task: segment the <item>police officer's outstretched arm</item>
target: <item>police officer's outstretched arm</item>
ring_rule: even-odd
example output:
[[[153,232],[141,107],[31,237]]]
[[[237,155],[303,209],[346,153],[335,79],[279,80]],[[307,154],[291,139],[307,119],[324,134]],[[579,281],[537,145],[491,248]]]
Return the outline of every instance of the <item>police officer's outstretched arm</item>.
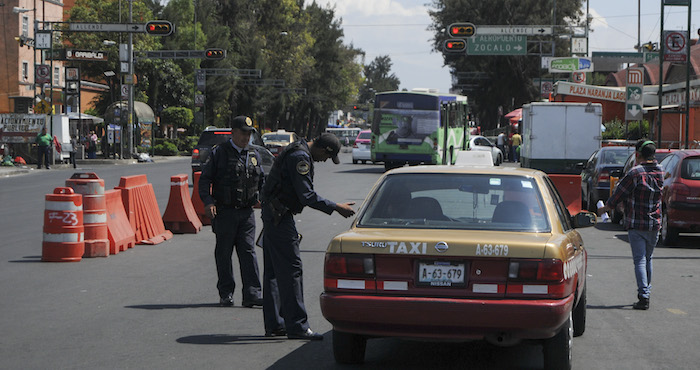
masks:
[[[293,175],[291,180],[298,198],[302,204],[321,211],[330,215],[334,211],[336,211],[346,218],[351,216],[355,213],[351,206],[355,202],[343,203],[336,203],[322,197],[316,193],[313,187],[312,176],[311,158],[303,152],[296,152],[293,157],[292,160],[288,161],[289,169],[289,173]]]
[[[212,180],[216,174],[215,158],[214,158],[216,149],[212,151],[202,167],[202,170],[199,181],[198,188],[200,198],[204,204],[205,215],[212,220],[216,215],[216,208],[214,203],[214,199],[211,193],[211,188]]]

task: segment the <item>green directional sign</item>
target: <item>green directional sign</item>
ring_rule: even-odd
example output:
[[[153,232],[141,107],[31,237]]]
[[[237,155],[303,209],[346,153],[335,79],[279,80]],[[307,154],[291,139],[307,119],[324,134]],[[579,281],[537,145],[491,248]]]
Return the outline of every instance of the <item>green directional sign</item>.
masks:
[[[523,35],[477,35],[468,39],[467,55],[527,55],[527,37]]]

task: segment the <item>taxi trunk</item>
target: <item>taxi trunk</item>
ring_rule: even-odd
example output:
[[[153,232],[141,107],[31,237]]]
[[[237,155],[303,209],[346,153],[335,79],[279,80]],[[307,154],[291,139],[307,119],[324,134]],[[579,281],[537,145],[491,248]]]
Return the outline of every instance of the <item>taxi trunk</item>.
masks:
[[[550,233],[503,232],[496,242],[492,232],[473,230],[466,239],[463,231],[457,234],[446,230],[427,229],[401,230],[398,238],[395,229],[354,229],[336,237],[331,243],[325,262],[324,292],[321,297],[321,306],[324,316],[340,331],[367,335],[446,339],[489,339],[496,342],[553,337],[566,321],[574,303],[575,280],[568,256],[557,256],[551,253],[560,242]]]

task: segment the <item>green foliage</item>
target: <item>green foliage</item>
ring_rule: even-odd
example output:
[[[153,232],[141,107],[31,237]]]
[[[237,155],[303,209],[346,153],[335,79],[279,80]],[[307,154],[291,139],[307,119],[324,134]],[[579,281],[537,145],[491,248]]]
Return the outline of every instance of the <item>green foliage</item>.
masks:
[[[298,0],[198,0],[194,3],[188,0],[170,0],[164,6],[160,0],[133,1],[133,23],[142,24],[154,19],[166,19],[174,23],[175,33],[167,37],[156,37],[144,34],[134,34],[134,51],[163,50],[203,50],[207,48],[222,48],[227,50],[227,57],[221,60],[177,59],[138,59],[134,64],[136,74],[135,99],[146,103],[158,112],[167,112],[170,106],[193,108],[195,71],[200,68],[231,70],[251,69],[261,71],[262,79],[283,80],[287,89],[306,89],[306,94],[281,92],[277,86],[250,86],[246,79],[232,74],[207,76],[204,108],[195,108],[204,114],[206,120],[195,128],[191,118],[179,119],[175,127],[188,127],[191,134],[196,134],[207,125],[227,126],[230,116],[243,115],[253,117],[257,125],[272,129],[284,127],[309,137],[323,130],[329,112],[357,101],[360,85],[368,92],[370,86],[363,78],[362,50],[344,44],[341,22],[331,7]],[[74,47],[84,49],[107,50],[109,63],[81,63],[83,77],[91,81],[108,83],[103,74],[106,70],[119,71],[118,46],[103,46],[102,39],[126,43],[124,36],[117,33],[66,32],[64,39]],[[68,22],[115,23],[128,23],[128,4],[124,3],[120,10],[120,0],[77,0],[69,15]],[[387,80],[398,87],[398,81],[390,71],[391,61],[388,56],[381,56],[368,66],[371,83]],[[103,112],[112,101],[119,99],[119,89],[113,89],[92,101],[98,112]],[[173,117],[165,113],[160,122],[172,123]],[[180,150],[187,151],[190,144],[182,144]]]
[[[191,109],[182,107],[170,107],[163,110],[160,115],[161,117],[161,124],[172,125],[176,129],[181,127],[184,128],[188,128],[191,126],[193,119],[193,114]]]
[[[646,120],[641,121],[641,126],[639,121],[628,122],[627,126],[625,122],[615,118],[615,120],[603,123],[606,129],[601,136],[605,140],[617,139],[628,140],[638,140],[646,137],[650,137],[649,126],[649,122]]]
[[[170,141],[165,141],[163,142],[155,145],[153,149],[155,155],[172,156],[178,155],[178,148],[176,144]]]

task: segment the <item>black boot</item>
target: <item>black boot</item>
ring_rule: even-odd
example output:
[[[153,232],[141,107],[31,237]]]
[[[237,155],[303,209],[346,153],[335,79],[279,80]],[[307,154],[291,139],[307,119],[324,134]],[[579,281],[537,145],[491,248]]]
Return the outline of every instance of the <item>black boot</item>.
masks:
[[[640,296],[637,298],[639,298],[638,302],[637,302],[633,304],[633,308],[637,310],[648,310],[649,308],[649,298],[645,298]]]

